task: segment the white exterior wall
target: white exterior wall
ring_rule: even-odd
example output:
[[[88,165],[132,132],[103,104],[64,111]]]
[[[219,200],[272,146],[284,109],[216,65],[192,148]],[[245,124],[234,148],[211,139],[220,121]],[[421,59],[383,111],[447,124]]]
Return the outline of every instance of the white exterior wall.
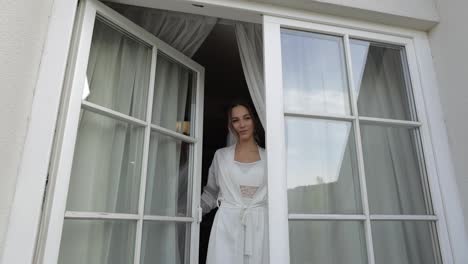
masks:
[[[385,13],[422,19],[430,20],[438,17],[435,2],[435,0],[414,0],[410,1],[404,0],[305,0],[255,0],[259,2],[274,3],[291,6],[301,6],[305,9],[308,5],[311,8],[316,7],[320,4],[328,4],[359,9],[375,11],[381,13]]]
[[[456,178],[465,218],[465,230],[468,230],[468,129],[468,123],[466,119],[468,115],[468,36],[467,31],[468,19],[467,15],[468,7],[468,1],[458,0],[437,0],[440,17],[440,24],[430,31],[429,36],[434,63],[440,91],[440,96],[445,118]]]
[[[4,241],[13,197],[15,190],[16,181],[28,124],[40,62],[41,54],[46,35],[48,20],[53,0],[30,1],[26,0],[7,0],[0,2],[0,88],[1,92],[0,101],[0,230],[0,260],[4,246]]]
[[[341,16],[355,18],[392,25],[408,27],[425,30],[433,26],[438,20],[438,15],[435,2],[437,0],[345,0],[255,0],[255,2],[267,3],[317,12],[321,12]]]

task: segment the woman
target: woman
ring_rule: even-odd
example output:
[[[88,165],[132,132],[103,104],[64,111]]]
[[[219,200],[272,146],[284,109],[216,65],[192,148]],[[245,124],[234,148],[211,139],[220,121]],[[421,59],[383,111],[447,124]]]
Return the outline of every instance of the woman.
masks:
[[[264,149],[259,147],[256,141],[256,119],[247,103],[235,103],[228,110],[228,126],[230,130],[236,136],[237,144],[217,150],[214,156],[212,164],[209,170],[208,181],[201,198],[201,204],[204,215],[217,206],[219,207],[211,231],[206,264],[268,264],[268,256],[266,210],[267,191],[266,186],[265,153]]]

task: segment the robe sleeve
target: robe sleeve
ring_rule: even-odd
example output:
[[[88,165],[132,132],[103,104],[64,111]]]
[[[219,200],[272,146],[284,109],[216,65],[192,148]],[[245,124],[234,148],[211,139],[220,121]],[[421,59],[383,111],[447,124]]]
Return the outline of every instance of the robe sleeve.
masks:
[[[218,176],[218,163],[217,158],[218,152],[216,152],[209,170],[207,183],[203,190],[201,197],[201,206],[203,215],[209,212],[217,206],[217,199],[219,191]]]

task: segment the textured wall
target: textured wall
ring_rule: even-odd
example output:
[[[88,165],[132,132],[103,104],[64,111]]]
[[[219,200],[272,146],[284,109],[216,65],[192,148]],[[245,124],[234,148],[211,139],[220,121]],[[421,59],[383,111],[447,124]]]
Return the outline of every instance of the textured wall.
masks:
[[[8,225],[8,219],[15,188],[15,184],[25,139],[37,75],[40,63],[41,53],[45,38],[49,16],[53,0],[0,0],[0,125],[0,256],[0,260],[4,245],[5,232]]]
[[[468,10],[468,1],[462,0],[437,0],[437,3],[440,16],[440,24],[430,31],[429,36],[433,58],[439,84],[441,100],[448,132],[450,146],[455,169],[456,179],[462,201],[465,219],[465,229],[468,230],[468,141],[468,122],[465,120],[468,115],[468,40],[466,24],[468,24],[468,18],[466,14]]]
[[[433,26],[438,20],[438,15],[435,2],[437,0],[255,0],[252,2],[258,2],[274,4],[317,12],[322,12],[331,14],[376,22],[386,24],[413,28],[425,30]]]

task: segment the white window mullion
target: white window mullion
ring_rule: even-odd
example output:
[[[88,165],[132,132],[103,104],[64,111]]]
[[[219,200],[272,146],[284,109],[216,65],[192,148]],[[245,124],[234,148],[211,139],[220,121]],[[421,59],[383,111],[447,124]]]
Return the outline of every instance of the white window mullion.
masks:
[[[101,115],[114,119],[128,123],[135,124],[133,125],[145,126],[146,122],[142,120],[126,115],[114,110],[104,107],[98,105],[90,102],[88,101],[84,101],[83,99],[82,104],[82,109]]]
[[[146,119],[147,123],[145,129],[145,135],[143,148],[143,152],[141,174],[140,190],[138,211],[139,219],[137,222],[137,228],[135,240],[134,264],[138,264],[140,261],[140,256],[141,248],[144,217],[145,204],[146,186],[147,172],[151,129],[154,87],[156,70],[157,54],[158,52],[156,47],[153,47],[152,52],[152,59],[150,76],[148,97],[147,106]]]
[[[364,215],[346,214],[289,214],[289,217],[288,217],[290,221],[313,220],[350,220],[348,221],[355,220],[362,221],[367,219],[368,218]]]
[[[376,221],[437,221],[437,216],[433,215],[372,215],[371,214],[370,219]]]
[[[197,139],[193,137],[187,136],[185,135],[174,131],[157,125],[151,124],[150,123],[150,128],[160,133],[180,140],[189,143],[193,143],[197,142]]]
[[[357,117],[352,116],[342,115],[322,114],[318,114],[304,113],[297,112],[285,111],[285,116],[297,117],[308,118],[318,119],[325,120],[345,121],[352,121]]]
[[[116,213],[94,212],[85,212],[67,211],[65,214],[65,219],[71,219],[92,220],[138,220],[140,215],[136,214],[128,214]]]
[[[369,264],[374,264],[375,261],[372,238],[372,233],[370,217],[370,213],[367,190],[367,186],[365,176],[365,172],[364,161],[360,128],[359,119],[356,119],[353,124],[356,145],[359,176],[360,181],[361,195],[363,208],[363,212],[365,216],[365,226],[366,242],[368,261]],[[353,74],[350,45],[349,39],[349,35],[344,36],[345,57],[348,79],[348,83],[349,91],[351,102],[351,107],[353,116],[357,117],[359,116],[357,103],[358,95],[355,94]]]
[[[195,222],[195,218],[193,217],[184,217],[166,216],[159,216],[147,215],[143,217],[143,220],[154,221],[161,221],[180,222],[186,222],[188,223]]]
[[[268,185],[268,192],[275,195],[268,195],[269,242],[271,264],[290,264],[288,217],[287,191],[286,168],[285,164],[286,154],[284,123],[282,66],[281,55],[281,39],[280,24],[270,21],[270,17],[264,15],[263,20],[264,48],[264,71],[265,87],[266,109],[266,148],[268,159],[267,165]]]
[[[400,128],[417,128],[423,125],[422,124],[422,123],[417,121],[413,121],[399,120],[380,118],[368,117],[364,117],[360,116],[359,119],[360,123],[367,124],[379,124],[387,126],[395,127]]]

